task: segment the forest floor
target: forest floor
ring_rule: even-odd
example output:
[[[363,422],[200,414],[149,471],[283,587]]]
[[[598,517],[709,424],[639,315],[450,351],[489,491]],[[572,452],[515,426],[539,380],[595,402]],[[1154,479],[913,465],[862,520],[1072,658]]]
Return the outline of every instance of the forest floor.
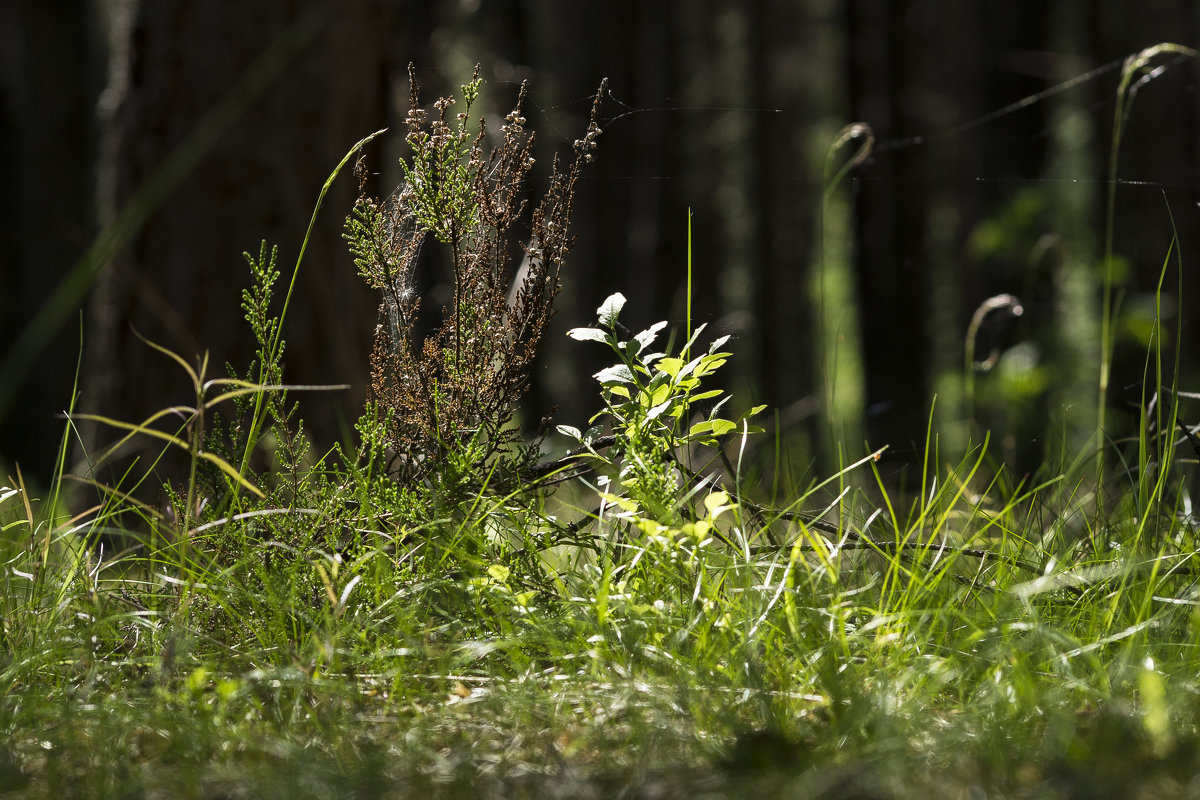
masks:
[[[695,403],[701,387],[680,377],[724,361],[718,346],[687,362],[628,348],[614,326],[578,338],[606,339],[631,370],[605,386],[609,434],[563,429],[580,454],[523,473],[531,482],[502,479],[510,464],[456,472],[449,461],[408,487],[397,483],[382,450],[310,458],[276,409],[277,466],[250,481],[224,458],[191,445],[181,428],[153,464],[175,449],[196,469],[156,507],[122,489],[88,484],[96,504],[70,517],[63,510],[64,476],[37,495],[17,475],[1,489],[0,791],[28,797],[690,797],[1063,797],[1192,797],[1200,793],[1200,588],[1200,546],[1185,487],[1190,451],[1177,451],[1170,424],[1143,431],[1140,454],[1107,460],[1106,480],[1096,484],[1093,458],[1017,482],[979,445],[956,464],[940,463],[931,439],[916,487],[889,492],[872,453],[819,482],[755,467],[749,424],[709,416],[683,427],[670,405]],[[672,421],[646,439],[647,417]],[[364,442],[381,432],[362,422]]]

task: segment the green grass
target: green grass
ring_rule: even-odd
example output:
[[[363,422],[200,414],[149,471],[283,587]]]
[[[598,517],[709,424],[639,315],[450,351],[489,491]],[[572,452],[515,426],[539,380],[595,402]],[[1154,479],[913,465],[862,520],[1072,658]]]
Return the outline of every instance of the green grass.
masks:
[[[428,792],[438,796],[576,796],[630,789],[657,796],[743,796],[750,786],[804,796],[959,796],[973,786],[1016,797],[1183,795],[1196,772],[1197,618],[1195,533],[1154,483],[1149,497],[1130,484],[1121,509],[1091,509],[1083,486],[1064,474],[1036,489],[1007,486],[1002,476],[977,494],[980,449],[952,471],[931,470],[921,499],[904,508],[885,503],[862,523],[819,523],[724,497],[677,506],[683,516],[714,526],[696,535],[696,521],[662,525],[620,508],[567,534],[561,520],[580,516],[541,494],[477,498],[401,530],[353,512],[259,513],[197,525],[184,556],[173,541],[120,554],[98,547],[86,535],[126,511],[114,502],[83,523],[59,520],[16,487],[5,491],[3,723],[0,782],[31,796],[315,796]],[[866,497],[846,496],[837,506],[866,508]],[[333,530],[345,552],[320,547]]]
[[[424,400],[397,373],[359,420],[353,445],[315,454],[288,393],[311,389],[283,383],[281,315],[271,316],[275,256],[262,248],[243,305],[259,358],[241,377],[211,378],[206,367],[157,348],[192,380],[194,397],[138,423],[71,412],[58,463],[65,464],[76,419],[87,418],[117,430],[125,449],[90,455],[96,476],[109,464],[112,477],[83,484],[95,503],[72,516],[64,509],[65,469],[36,497],[17,472],[0,487],[0,789],[24,796],[319,797],[751,797],[1163,797],[1195,795],[1199,773],[1200,553],[1186,489],[1191,451],[1176,452],[1179,372],[1157,324],[1147,348],[1143,413],[1131,440],[1105,444],[1104,485],[1097,484],[1094,452],[1053,455],[1039,474],[1017,480],[989,452],[989,437],[961,453],[943,453],[932,420],[909,492],[889,487],[872,452],[821,478],[752,466],[751,452],[783,452],[710,384],[734,351],[690,326],[664,346],[662,324],[631,334],[621,323],[623,296],[602,303],[594,326],[571,331],[578,347],[607,347],[614,364],[597,374],[597,416],[558,429],[575,451],[555,461],[535,461],[500,419],[452,431],[417,423],[427,407],[443,413],[454,391],[487,393],[458,365],[497,328],[459,301],[440,348],[407,352],[398,322],[380,352],[429,372]],[[406,314],[390,261],[367,246],[408,228],[382,226],[386,207],[359,205],[357,251],[363,273],[385,291],[381,319]],[[438,143],[468,233],[481,205],[463,200],[482,157],[466,148],[465,120]],[[451,225],[460,286],[477,284],[460,249],[480,240]],[[521,385],[514,371],[494,391]],[[162,485],[162,503],[144,499]]]
[[[1172,433],[1148,430],[1112,507],[1094,507],[1095,487],[1068,472],[1045,476],[1039,486],[1014,485],[979,446],[954,467],[943,467],[931,434],[920,492],[906,503],[885,490],[834,492],[852,470],[872,477],[872,457],[796,497],[792,509],[770,509],[741,497],[736,483],[691,472],[687,459],[652,461],[654,445],[698,456],[705,442],[678,440],[682,429],[668,421],[637,448],[628,446],[651,403],[604,385],[620,446],[587,457],[594,470],[557,488],[439,498],[415,505],[357,456],[308,468],[301,493],[311,504],[170,517],[108,490],[98,507],[70,521],[14,481],[3,493],[3,637],[0,784],[30,796],[406,796],[419,790],[437,796],[742,795],[757,789],[795,796],[960,796],[973,788],[1026,797],[1184,795],[1197,771],[1197,541],[1192,523],[1182,518]],[[661,357],[635,354],[610,325],[611,345],[653,395]],[[651,485],[654,464],[675,469],[674,483]],[[821,506],[836,496],[823,520],[797,512]],[[208,479],[241,486],[214,466]],[[744,433],[724,433],[735,453]],[[675,393],[694,400],[699,382]],[[713,425],[692,428],[708,442]]]

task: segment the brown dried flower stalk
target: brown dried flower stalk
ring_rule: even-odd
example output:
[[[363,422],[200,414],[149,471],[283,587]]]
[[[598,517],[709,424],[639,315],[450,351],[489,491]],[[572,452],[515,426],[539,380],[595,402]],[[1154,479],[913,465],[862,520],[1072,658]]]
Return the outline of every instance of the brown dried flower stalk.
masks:
[[[566,169],[555,156],[547,192],[529,216],[530,238],[519,243],[526,262],[519,277],[514,267],[514,227],[526,210],[526,182],[534,163],[532,134],[522,113],[527,87],[522,84],[515,109],[506,116],[498,143],[488,149],[485,122],[480,118],[476,132],[469,131],[470,111],[481,83],[478,69],[462,91],[464,111],[449,119],[453,98],[438,99],[432,123],[420,105],[417,81],[410,64],[411,106],[406,122],[413,160],[402,164],[406,180],[399,191],[383,202],[364,195],[365,167],[359,162],[360,195],[344,232],[360,275],[383,296],[371,359],[372,379],[369,402],[386,426],[398,479],[425,480],[504,466],[495,472],[508,476],[522,473],[536,454],[521,445],[514,419],[561,286],[560,273],[575,239],[568,233],[576,184],[584,164],[591,160],[599,134],[598,115],[604,82],[596,94],[585,137],[574,142],[574,157]],[[430,237],[449,248],[454,281],[453,302],[442,310],[442,324],[422,342],[414,342],[414,322],[421,300],[412,287],[420,253]]]

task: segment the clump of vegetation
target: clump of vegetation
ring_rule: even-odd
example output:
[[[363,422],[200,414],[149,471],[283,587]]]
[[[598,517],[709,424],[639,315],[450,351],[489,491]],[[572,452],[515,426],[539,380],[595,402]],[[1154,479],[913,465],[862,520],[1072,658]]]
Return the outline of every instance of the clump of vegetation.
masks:
[[[527,179],[533,166],[533,134],[525,128],[525,85],[499,131],[499,142],[489,147],[484,120],[472,131],[471,111],[482,83],[478,73],[461,89],[463,109],[452,121],[447,115],[456,100],[444,97],[434,104],[435,116],[430,123],[420,103],[417,80],[410,64],[411,106],[406,122],[413,161],[403,162],[404,184],[383,202],[362,194],[346,224],[346,237],[361,277],[383,296],[371,364],[371,400],[376,421],[386,429],[386,446],[397,477],[403,483],[447,477],[458,469],[473,475],[520,476],[532,464],[538,449],[521,444],[521,432],[514,419],[561,286],[561,271],[574,241],[569,232],[577,179],[597,144],[600,85],[584,137],[576,142],[573,160],[565,167],[555,157],[546,193],[531,211],[527,233],[515,238],[528,203]],[[421,303],[414,274],[429,238],[448,248],[454,295],[436,331],[419,342],[414,326]],[[519,271],[514,254],[525,256]],[[365,167],[359,162],[360,180],[365,180]]]
[[[619,293],[610,296],[597,310],[600,327],[578,328],[568,332],[574,340],[602,342],[618,356],[618,362],[594,375],[601,385],[604,409],[593,417],[586,434],[573,426],[559,426],[558,430],[584,447],[581,460],[607,469],[606,486],[615,480],[621,494],[605,493],[603,497],[651,528],[683,523],[678,501],[685,489],[688,495],[714,481],[703,479],[678,457],[681,453],[693,460],[699,446],[716,447],[720,439],[733,432],[762,432],[737,423],[762,410],[762,406],[749,410],[736,422],[717,416],[729,397],[711,404],[704,418],[694,421],[691,417],[701,409],[700,403],[722,397],[721,389],[700,390],[702,380],[716,372],[731,354],[720,350],[730,337],[720,337],[710,345],[707,352],[693,358],[692,350],[704,329],[703,325],[690,335],[677,357],[650,349],[667,323],[662,321],[624,340],[619,329],[619,315],[627,299]],[[607,446],[603,451],[596,446],[603,440]]]

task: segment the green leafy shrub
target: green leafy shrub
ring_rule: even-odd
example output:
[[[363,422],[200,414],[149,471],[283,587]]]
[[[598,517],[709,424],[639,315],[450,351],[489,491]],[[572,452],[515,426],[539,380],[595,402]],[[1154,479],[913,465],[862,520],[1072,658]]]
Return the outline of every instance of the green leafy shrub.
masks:
[[[715,447],[723,436],[738,430],[761,430],[743,424],[745,419],[763,409],[757,406],[735,421],[718,416],[728,398],[718,389],[701,390],[701,381],[719,369],[731,354],[720,350],[729,337],[719,337],[703,354],[693,357],[692,349],[704,329],[703,324],[693,332],[677,357],[651,349],[667,322],[659,322],[625,340],[619,333],[619,315],[627,299],[617,292],[597,308],[599,327],[575,328],[568,334],[578,341],[595,341],[607,345],[618,357],[617,363],[596,373],[595,378],[600,383],[604,409],[591,418],[587,432],[561,424],[557,430],[582,445],[592,463],[612,469],[624,493],[623,505],[627,510],[665,525],[680,525],[683,521],[679,506],[682,498],[694,489],[697,476],[678,459],[698,445]],[[692,423],[689,417],[696,403],[716,400],[703,420]],[[607,425],[610,430],[604,451],[596,447]]]

